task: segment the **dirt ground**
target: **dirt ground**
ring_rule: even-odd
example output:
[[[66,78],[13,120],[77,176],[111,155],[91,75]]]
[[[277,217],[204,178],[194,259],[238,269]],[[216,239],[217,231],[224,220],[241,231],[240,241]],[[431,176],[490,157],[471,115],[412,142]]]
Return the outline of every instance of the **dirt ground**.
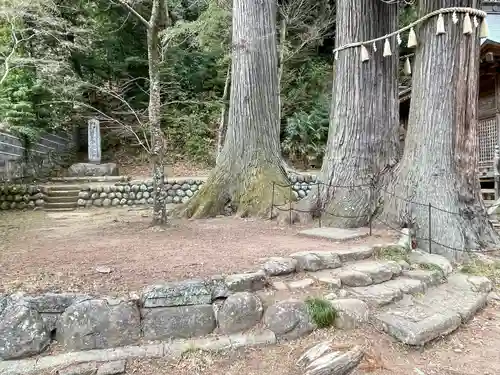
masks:
[[[146,285],[165,281],[257,270],[263,259],[270,256],[288,255],[298,251],[350,246],[362,243],[383,243],[394,239],[387,230],[376,231],[373,237],[341,244],[320,240],[313,240],[295,235],[302,227],[279,226],[275,223],[263,220],[239,219],[226,217],[197,221],[179,220],[173,221],[171,227],[163,229],[150,228],[150,210],[117,209],[89,209],[70,212],[0,212],[0,267],[2,274],[0,281],[0,292],[24,291],[30,293],[46,291],[56,292],[67,291],[114,295],[135,292]],[[107,268],[112,272],[108,273],[98,272],[98,268]]]
[[[297,358],[308,348],[324,340],[332,340],[335,345],[363,345],[366,349],[365,359],[352,375],[494,375],[500,374],[500,310],[498,305],[488,307],[467,324],[446,338],[434,342],[421,349],[411,348],[396,342],[389,336],[370,327],[349,332],[331,329],[318,331],[301,340],[275,346],[247,349],[228,353],[214,354],[203,352],[190,353],[181,360],[174,363],[161,360],[136,360],[127,366],[127,374],[156,375],[211,375],[215,374],[234,375],[304,375],[295,365]]]
[[[169,280],[255,270],[263,258],[276,255],[287,255],[295,251],[346,247],[364,243],[372,244],[392,241],[396,238],[385,230],[377,229],[373,237],[341,244],[296,236],[301,227],[280,227],[276,223],[260,220],[227,218],[193,221],[174,221],[171,227],[163,229],[149,228],[150,210],[95,209],[61,213],[42,212],[0,212],[0,293],[20,290],[31,293],[45,291],[74,291],[104,294],[120,294],[136,291],[148,284]],[[500,373],[500,306],[491,305],[470,322],[449,337],[435,342],[420,350],[405,347],[384,334],[370,327],[350,332],[331,330],[318,331],[302,340],[270,347],[248,349],[227,353],[191,353],[178,362],[170,363],[160,360],[137,360],[128,365],[126,374],[156,375],[168,374],[177,375],[302,375],[294,366],[295,361],[305,349],[325,339],[332,339],[335,344],[363,344],[367,350],[366,359],[354,375],[495,375]],[[97,267],[109,267],[111,273],[99,273]]]

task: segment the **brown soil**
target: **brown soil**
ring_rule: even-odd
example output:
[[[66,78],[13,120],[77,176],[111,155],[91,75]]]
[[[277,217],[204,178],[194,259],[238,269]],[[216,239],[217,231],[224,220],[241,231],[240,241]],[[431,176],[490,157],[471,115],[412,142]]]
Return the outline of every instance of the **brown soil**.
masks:
[[[181,360],[173,363],[162,360],[137,360],[129,363],[126,374],[157,375],[210,375],[214,374],[235,375],[300,375],[304,374],[296,368],[295,361],[307,348],[324,340],[332,339],[335,345],[363,345],[366,349],[366,358],[352,375],[492,375],[500,373],[500,355],[498,349],[500,342],[500,311],[497,306],[489,306],[470,322],[445,339],[435,341],[421,350],[408,347],[396,342],[387,335],[379,332],[370,327],[349,332],[332,330],[318,331],[301,340],[269,347],[253,348],[226,353],[216,354],[201,352],[190,353]]]
[[[263,220],[221,218],[193,221],[175,220],[169,228],[150,228],[150,210],[90,209],[71,212],[0,212],[0,267],[2,274],[0,285],[0,293],[20,290],[31,293],[45,291],[80,291],[103,294],[120,294],[138,290],[146,285],[165,281],[257,270],[263,259],[270,256],[281,256],[304,250],[338,248],[364,243],[374,244],[393,240],[389,232],[383,230],[375,231],[372,237],[343,244],[337,244],[322,240],[313,240],[295,235],[302,227],[280,227],[276,223]],[[97,267],[110,267],[111,273],[98,273]]]
[[[178,176],[203,177],[207,177],[210,171],[209,166],[186,162],[177,162],[166,166],[165,170],[167,177]],[[127,162],[123,158],[120,162],[119,170],[121,175],[129,176],[135,179],[146,179],[151,177],[151,166],[147,163],[137,163],[137,159]]]

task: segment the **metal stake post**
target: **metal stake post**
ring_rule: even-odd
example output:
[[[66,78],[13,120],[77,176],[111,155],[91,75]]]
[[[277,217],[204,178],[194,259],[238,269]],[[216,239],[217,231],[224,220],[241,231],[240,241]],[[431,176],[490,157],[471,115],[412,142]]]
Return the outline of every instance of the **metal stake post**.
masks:
[[[322,211],[320,207],[319,212],[319,226],[321,229],[322,225]],[[320,185],[318,181],[317,183],[317,200],[319,203],[320,195]]]
[[[429,227],[428,231],[429,250],[430,255],[432,252],[432,218],[431,214],[432,210],[432,206],[431,203],[429,203],[428,208],[428,223]]]
[[[275,187],[275,182],[273,182],[272,185],[272,195],[270,211],[270,220],[272,220],[273,216],[274,203]]]

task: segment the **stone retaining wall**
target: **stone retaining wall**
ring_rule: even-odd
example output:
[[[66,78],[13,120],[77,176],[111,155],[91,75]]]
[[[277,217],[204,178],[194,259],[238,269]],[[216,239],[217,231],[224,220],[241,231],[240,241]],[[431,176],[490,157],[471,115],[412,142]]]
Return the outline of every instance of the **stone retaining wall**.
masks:
[[[78,196],[78,207],[124,206],[151,205],[153,201],[153,187],[152,180],[131,180],[133,181],[120,182],[110,185],[94,186],[83,184]],[[4,210],[15,209],[22,209],[40,207],[44,205],[47,192],[46,188],[34,185],[4,185],[0,190],[0,209]],[[201,179],[171,179],[165,184],[165,188],[162,193],[167,204],[184,203],[197,193],[205,181]],[[294,195],[298,200],[306,197],[311,190],[317,186],[317,176],[310,175],[292,174],[290,178]]]
[[[146,287],[140,292],[121,299],[72,293],[48,293],[36,296],[29,296],[19,293],[0,297],[0,360],[9,360],[31,356],[44,352],[54,338],[65,351],[73,351],[112,348],[135,344],[142,340],[160,340],[185,339],[215,334],[238,338],[241,333],[254,328],[265,329],[277,340],[287,340],[304,336],[316,328],[305,301],[289,299],[278,301],[266,298],[270,287],[277,290],[269,277],[289,274],[306,270],[318,270],[339,267],[342,263],[338,254],[326,252],[319,259],[315,252],[301,252],[282,258],[270,258],[255,272],[163,283]],[[362,257],[372,255],[367,248]],[[346,315],[339,315],[342,319],[346,319]],[[352,260],[348,256],[345,261]]]
[[[49,293],[39,296],[11,295],[0,298],[0,360],[10,360],[36,355],[46,350],[54,338],[65,351],[100,349],[119,347],[138,343],[142,339],[155,340],[187,339],[211,334],[232,335],[263,325],[277,339],[288,339],[302,336],[314,330],[315,326],[309,315],[305,302],[292,300],[282,301],[264,309],[264,303],[255,291],[266,286],[266,275],[263,270],[254,273],[235,275],[207,280],[187,280],[146,287],[138,298],[116,299],[79,294],[63,293]]]
[[[42,188],[36,185],[0,185],[0,210],[23,209],[33,209],[36,207],[40,207],[44,205],[44,196]]]

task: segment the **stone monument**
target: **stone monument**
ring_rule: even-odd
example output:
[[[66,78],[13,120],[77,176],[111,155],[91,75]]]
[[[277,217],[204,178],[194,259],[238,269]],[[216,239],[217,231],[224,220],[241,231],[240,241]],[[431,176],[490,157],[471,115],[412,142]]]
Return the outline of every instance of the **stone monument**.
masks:
[[[98,119],[93,118],[88,121],[88,163],[79,163],[72,165],[69,169],[69,176],[74,177],[101,176],[118,176],[118,169],[116,163],[107,163],[101,164],[101,141],[100,124]]]
[[[89,163],[100,164],[101,160],[101,145],[100,122],[96,118],[88,120],[88,157]]]

